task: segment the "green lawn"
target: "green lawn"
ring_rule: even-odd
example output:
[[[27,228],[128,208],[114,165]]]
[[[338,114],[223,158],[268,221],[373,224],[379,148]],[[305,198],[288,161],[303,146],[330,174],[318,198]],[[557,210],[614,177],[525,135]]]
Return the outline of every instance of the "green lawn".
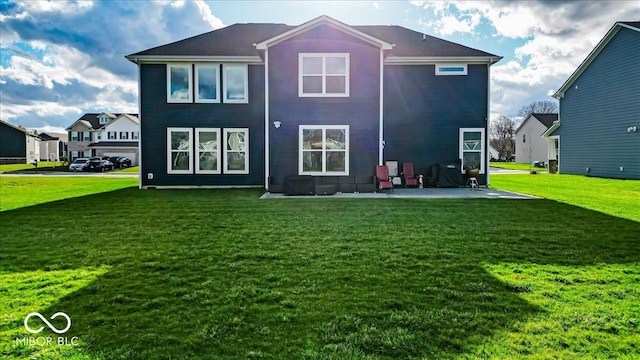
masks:
[[[35,166],[32,164],[0,164],[0,173],[17,171],[24,170],[36,170]],[[38,170],[41,171],[54,170],[61,171],[65,171],[69,168],[61,162],[51,162],[43,161],[38,163]]]
[[[102,192],[107,192],[130,187],[137,186],[139,182],[137,178],[111,178],[68,176],[51,177],[25,176],[5,176],[0,177],[0,211],[2,211],[34,205],[53,201],[90,195]],[[92,204],[89,201],[89,208]]]
[[[490,162],[490,166],[493,167],[512,170],[520,170],[527,171],[534,170],[540,173],[546,173],[548,169],[544,168],[534,167],[528,163],[503,162]]]
[[[139,173],[139,166],[135,166],[131,167],[122,169],[118,169],[105,173],[108,174],[129,173],[135,174]]]
[[[640,247],[638,243],[640,223],[550,200],[477,199],[473,200],[382,199],[295,199],[259,200],[259,190],[138,190],[132,187],[103,193],[104,187],[119,179],[102,179],[93,186],[96,194],[27,206],[33,203],[14,200],[14,209],[0,212],[3,242],[0,254],[0,353],[3,358],[91,359],[293,359],[581,358],[638,358],[640,354]],[[60,310],[70,315],[73,326],[64,336],[78,339],[78,346],[16,344],[15,340],[29,335],[22,324],[26,315],[36,310],[48,318]],[[44,192],[48,185],[35,182],[27,189],[2,177],[0,186],[8,192]],[[47,328],[39,336],[58,337]],[[30,327],[45,326],[37,319],[32,319]]]
[[[575,175],[555,174],[540,174],[536,175],[526,174],[491,175],[491,186],[495,188],[538,196],[589,209],[640,222],[640,209],[638,205],[640,201],[640,181],[635,180],[605,179]]]

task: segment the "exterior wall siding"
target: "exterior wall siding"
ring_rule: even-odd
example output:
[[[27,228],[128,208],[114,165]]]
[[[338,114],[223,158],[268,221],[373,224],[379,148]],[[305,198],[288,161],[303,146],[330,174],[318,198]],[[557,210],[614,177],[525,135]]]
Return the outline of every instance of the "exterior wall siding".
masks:
[[[518,130],[515,135],[515,160],[519,163],[532,163],[536,161],[544,162],[546,163],[548,159],[548,141],[541,137],[542,133],[547,130],[546,126],[534,118],[529,118]],[[523,141],[523,136],[525,136],[526,141]]]
[[[617,178],[640,179],[640,131],[627,132],[627,127],[634,126],[640,128],[639,118],[640,108],[640,49],[640,32],[622,28],[565,93],[564,98],[560,100],[560,126],[553,135],[560,135],[560,157],[559,164],[561,173]]]
[[[486,137],[488,86],[488,64],[469,64],[467,76],[435,76],[435,65],[406,65],[386,66],[384,70],[384,156],[385,160],[396,160],[400,162],[413,162],[416,174],[426,174],[429,166],[437,163],[457,161],[459,157],[459,128],[484,128]],[[479,181],[486,184],[486,175],[481,175]],[[484,166],[488,166],[487,158]]]
[[[279,121],[283,124],[277,129],[270,123],[270,175],[275,183],[282,183],[287,175],[297,175],[299,171],[299,125],[349,125],[349,176],[374,175],[378,157],[378,130],[379,126],[380,80],[379,48],[372,46],[343,33],[325,26],[320,26],[300,35],[269,48],[269,72],[270,122]],[[350,97],[298,97],[298,53],[350,53]]]
[[[141,182],[143,186],[259,186],[264,184],[264,65],[248,65],[249,104],[201,103],[167,103],[166,98],[167,89],[166,74],[166,64],[142,64],[140,71],[141,92],[140,97],[140,128],[142,152],[142,167]],[[168,127],[184,127],[195,128],[200,127],[223,128],[249,128],[249,175],[233,174],[167,174],[167,131]],[[148,179],[148,173],[153,173],[153,179]]]

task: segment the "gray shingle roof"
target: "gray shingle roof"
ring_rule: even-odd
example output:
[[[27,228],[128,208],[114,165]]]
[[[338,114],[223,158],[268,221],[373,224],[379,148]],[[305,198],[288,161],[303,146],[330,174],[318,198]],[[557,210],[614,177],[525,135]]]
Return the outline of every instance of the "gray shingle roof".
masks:
[[[84,115],[77,120],[70,126],[66,129],[70,129],[75,123],[85,121],[83,122],[87,122],[91,125],[90,127],[95,130],[103,127],[108,124],[100,124],[98,116],[102,114],[107,114],[105,113],[85,113]],[[113,114],[116,118],[123,114],[117,113]],[[125,114],[127,115],[136,117],[139,115],[135,114]]]
[[[251,24],[236,24],[196,36],[129,55],[127,57],[132,59],[138,56],[255,56],[260,55],[253,44],[261,42],[296,28],[297,27],[283,24],[267,24],[253,23]],[[395,45],[388,55],[402,57],[497,57],[495,55],[398,26],[351,26],[357,30],[384,41]]]
[[[557,121],[558,119],[558,114],[556,113],[532,113],[531,115],[537,119],[544,125],[548,128],[552,126],[553,122]]]

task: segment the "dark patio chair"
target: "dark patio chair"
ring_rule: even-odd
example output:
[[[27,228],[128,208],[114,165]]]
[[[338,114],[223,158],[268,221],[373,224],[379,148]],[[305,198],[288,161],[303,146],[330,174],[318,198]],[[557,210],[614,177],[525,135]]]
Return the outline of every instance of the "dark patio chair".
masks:
[[[378,187],[377,185],[378,190],[388,190],[393,191],[393,185],[389,177],[388,168],[386,165],[377,165],[376,168],[376,181],[378,185]]]
[[[414,171],[414,167],[412,162],[404,162],[403,165],[403,169],[402,173],[404,180],[405,187],[414,186],[412,187],[417,187],[418,185],[418,181],[415,175]]]

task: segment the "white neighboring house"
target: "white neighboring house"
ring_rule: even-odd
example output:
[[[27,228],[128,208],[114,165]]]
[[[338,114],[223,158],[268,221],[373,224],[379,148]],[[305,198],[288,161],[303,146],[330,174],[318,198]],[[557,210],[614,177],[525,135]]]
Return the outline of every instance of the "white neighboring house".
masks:
[[[489,146],[489,152],[490,158],[491,160],[496,159],[496,160],[500,159],[499,152],[493,146]]]
[[[548,141],[540,136],[546,132],[548,128],[552,126],[554,122],[558,120],[558,113],[544,114],[532,113],[525,119],[515,132],[515,161],[519,163],[533,163],[537,161],[546,163],[549,158],[548,151]]]
[[[100,128],[94,131],[94,142],[88,145],[96,156],[123,156],[129,158],[132,162],[132,167],[139,164],[138,152],[139,144],[139,131],[140,129],[139,120],[135,115],[127,114],[120,114],[114,119],[110,120]]]

